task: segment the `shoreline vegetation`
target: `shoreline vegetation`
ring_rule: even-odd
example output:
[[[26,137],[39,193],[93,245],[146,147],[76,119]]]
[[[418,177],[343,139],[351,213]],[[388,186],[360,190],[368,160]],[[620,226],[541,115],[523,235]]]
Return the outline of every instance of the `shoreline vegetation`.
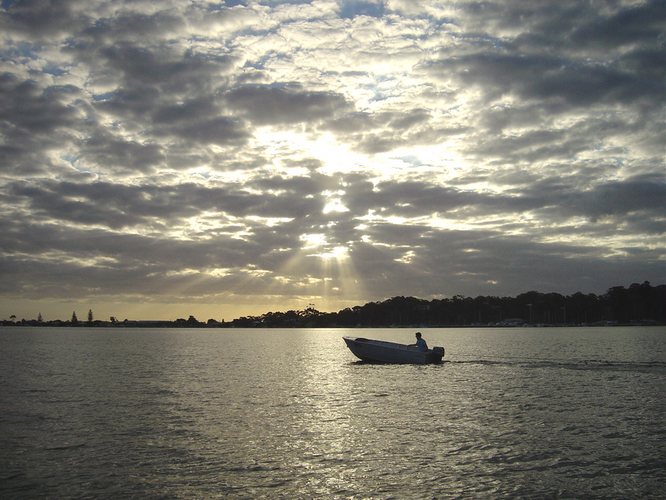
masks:
[[[567,296],[556,293],[527,292],[514,297],[480,296],[473,298],[456,295],[451,298],[426,300],[413,297],[398,296],[379,302],[371,302],[334,312],[322,312],[309,305],[306,309],[281,312],[269,312],[259,316],[246,316],[229,321],[210,319],[201,322],[193,316],[173,320],[122,320],[112,317],[107,321],[95,320],[90,309],[86,320],[78,320],[75,311],[70,320],[43,320],[40,313],[37,318],[16,320],[15,316],[0,322],[0,326],[158,328],[303,328],[398,327],[509,327],[532,326],[639,326],[666,325],[666,285],[653,286],[646,281],[641,284],[634,283],[627,288],[620,286],[612,287],[603,295],[575,293]]]

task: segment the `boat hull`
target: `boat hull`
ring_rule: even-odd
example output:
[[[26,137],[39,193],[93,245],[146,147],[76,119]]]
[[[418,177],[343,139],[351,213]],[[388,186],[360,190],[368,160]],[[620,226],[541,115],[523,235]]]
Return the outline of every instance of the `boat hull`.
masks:
[[[427,351],[421,351],[414,347],[396,343],[355,337],[343,337],[347,346],[356,357],[366,362],[377,363],[402,364],[427,364],[440,363],[444,355],[444,348],[440,347],[436,347]]]

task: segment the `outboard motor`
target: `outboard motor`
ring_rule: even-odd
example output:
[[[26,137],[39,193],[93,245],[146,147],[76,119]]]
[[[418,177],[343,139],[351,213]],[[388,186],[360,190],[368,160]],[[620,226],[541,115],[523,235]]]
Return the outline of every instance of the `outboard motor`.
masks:
[[[445,349],[442,347],[433,347],[433,349],[432,349],[435,354],[442,357],[443,358],[445,353]]]

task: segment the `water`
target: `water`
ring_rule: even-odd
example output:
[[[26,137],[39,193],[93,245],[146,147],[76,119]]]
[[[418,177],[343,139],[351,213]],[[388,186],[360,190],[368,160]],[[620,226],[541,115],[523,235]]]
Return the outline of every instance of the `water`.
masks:
[[[563,329],[423,329],[428,344],[446,346],[445,364],[427,366],[389,366],[358,363],[340,338],[346,334],[411,343],[413,330],[133,330],[0,328],[0,498],[58,497],[231,498],[301,498],[566,497],[663,498],[666,481],[666,331],[661,328]]]

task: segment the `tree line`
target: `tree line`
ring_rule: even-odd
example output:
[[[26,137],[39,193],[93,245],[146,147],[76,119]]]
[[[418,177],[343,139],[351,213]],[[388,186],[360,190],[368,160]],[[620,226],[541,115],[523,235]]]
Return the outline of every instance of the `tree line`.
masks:
[[[605,325],[666,325],[666,285],[653,286],[646,281],[641,284],[633,283],[628,288],[621,286],[612,287],[603,295],[577,293],[569,295],[531,291],[512,297],[480,296],[473,298],[459,295],[449,298],[427,300],[413,297],[397,296],[385,300],[343,309],[337,312],[320,312],[311,305],[302,310],[289,310],[285,312],[270,312],[257,316],[245,316],[228,322],[212,319],[202,322],[191,316],[173,321],[152,321],[131,320],[118,321],[114,316],[108,321],[93,320],[92,309],[88,313],[88,321],[79,321],[74,311],[70,321],[43,321],[40,314],[37,320],[1,321],[2,325],[46,326],[179,327],[183,328],[260,327],[282,328],[299,327],[391,327],[408,326],[431,327],[461,326],[584,325],[588,326]]]
[[[431,327],[448,326],[509,326],[532,325],[569,325],[666,324],[666,285],[652,286],[646,281],[641,284],[635,283],[627,288],[620,286],[612,287],[603,295],[577,293],[569,295],[531,291],[512,297],[480,296],[473,298],[457,295],[451,298],[426,300],[413,297],[398,296],[379,302],[372,302],[330,313],[321,312],[312,307],[284,312],[271,312],[258,316],[248,316],[233,320],[226,326],[245,327],[370,327],[415,326]]]

